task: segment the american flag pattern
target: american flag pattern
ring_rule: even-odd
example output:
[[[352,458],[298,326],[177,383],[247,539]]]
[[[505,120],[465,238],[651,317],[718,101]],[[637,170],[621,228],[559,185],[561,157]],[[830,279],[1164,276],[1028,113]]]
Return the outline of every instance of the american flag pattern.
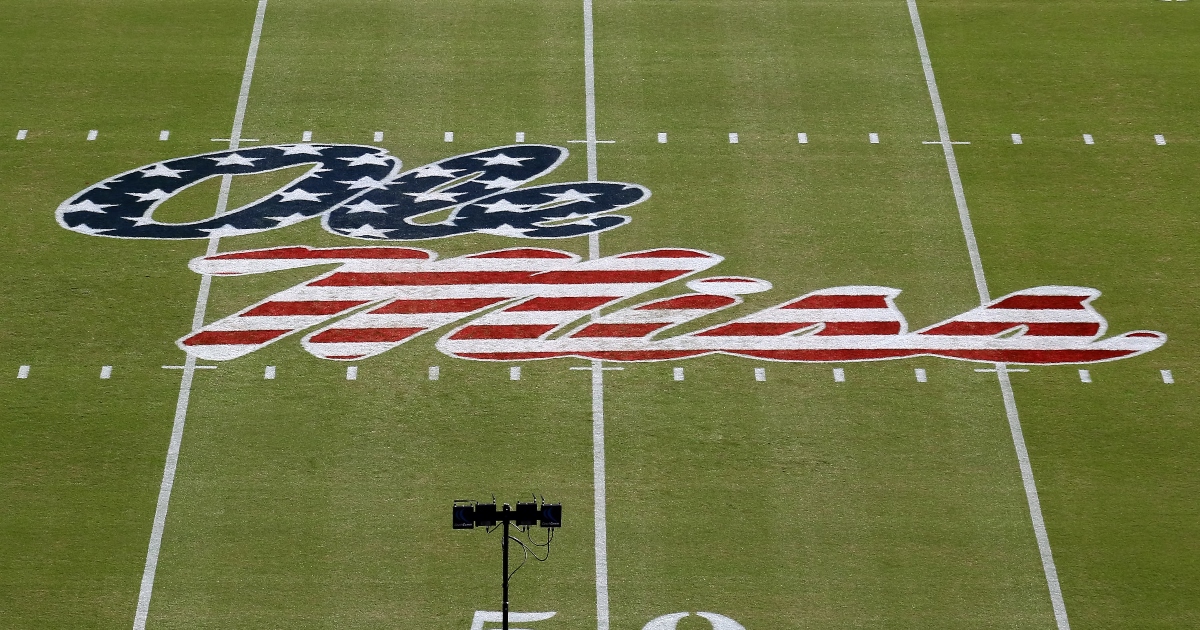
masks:
[[[703,325],[716,315],[743,303],[742,295],[768,289],[771,283],[753,278],[719,277],[692,279],[687,285],[693,292],[629,305],[628,300],[717,266],[722,257],[696,249],[662,248],[587,260],[568,252],[538,248],[511,248],[439,260],[432,251],[406,247],[282,248],[223,253],[193,260],[191,269],[209,275],[239,275],[334,263],[339,267],[210,324],[179,340],[180,347],[202,359],[221,360],[237,358],[286,337],[305,332],[301,343],[310,354],[332,360],[354,360],[377,355],[426,333],[448,328],[435,344],[444,354],[467,359],[509,361],[570,357],[619,361],[660,361],[718,353],[787,362],[845,362],[932,356],[975,361],[1032,364],[1087,363],[1119,359],[1150,351],[1165,343],[1166,334],[1137,330],[1101,340],[1108,324],[1091,304],[1101,292],[1085,287],[1043,286],[1009,294],[943,322],[912,332],[895,303],[899,289],[874,286],[849,286],[821,289],[728,322]]]

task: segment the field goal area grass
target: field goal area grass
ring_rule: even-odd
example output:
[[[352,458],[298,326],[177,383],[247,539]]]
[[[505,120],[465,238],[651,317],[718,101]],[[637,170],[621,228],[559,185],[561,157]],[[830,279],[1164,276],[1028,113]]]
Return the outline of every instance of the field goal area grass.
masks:
[[[511,598],[522,627],[669,630],[791,628],[1173,628],[1200,625],[1196,481],[1197,190],[1200,27],[1194,2],[972,4],[953,0],[835,2],[634,0],[319,3],[307,0],[55,3],[11,5],[0,20],[0,174],[7,299],[0,304],[0,624],[7,628],[494,628],[499,602],[498,536],[450,530],[453,499],[562,502],[565,516],[549,560],[515,574]],[[960,332],[1002,323],[979,306],[1032,287],[1096,288],[1101,338],[1166,333],[1162,347],[1121,360],[1040,365],[939,351],[867,362],[826,338],[928,331],[947,321]],[[367,219],[401,205],[366,203],[377,181],[300,160],[260,174],[231,176],[268,155],[350,144],[369,146],[342,160],[355,168],[407,171],[462,155],[494,168],[470,231],[428,240],[391,240]],[[523,239],[520,213],[544,210],[507,189],[543,184],[573,209],[634,190],[597,182],[637,184],[652,194],[613,211],[629,223],[572,238]],[[261,334],[236,317],[251,307],[313,317],[227,361],[184,354],[188,336]],[[106,238],[98,217],[116,213],[118,193],[145,203],[171,196],[127,228],[229,217],[211,239]],[[685,353],[727,325],[810,334],[821,354]],[[281,213],[277,230],[242,230],[231,210],[286,190],[280,209],[356,194],[342,219]],[[506,294],[363,288],[408,274],[441,274],[462,286],[487,285],[468,273],[503,274]],[[535,182],[506,182],[502,170],[534,158],[537,144],[567,149]],[[1090,310],[1065,322],[1048,315],[996,332],[1027,340],[1042,327],[1097,326]],[[183,158],[211,153],[216,176],[174,194]],[[686,341],[668,351],[628,331],[667,328]],[[467,190],[448,174],[442,187],[412,189],[413,204]],[[1008,308],[1036,310],[1072,291],[1024,295]],[[528,327],[574,322],[552,338],[528,342]],[[192,269],[253,269],[271,259],[272,272],[202,276]],[[536,284],[534,272],[607,279]],[[390,258],[323,248],[395,246]],[[221,254],[272,248],[286,253],[222,261]],[[469,223],[448,210],[412,224]],[[606,219],[563,212],[553,226]],[[387,320],[364,313],[394,299]],[[794,315],[805,307],[823,312],[818,323]],[[335,327],[326,347],[314,330]]]

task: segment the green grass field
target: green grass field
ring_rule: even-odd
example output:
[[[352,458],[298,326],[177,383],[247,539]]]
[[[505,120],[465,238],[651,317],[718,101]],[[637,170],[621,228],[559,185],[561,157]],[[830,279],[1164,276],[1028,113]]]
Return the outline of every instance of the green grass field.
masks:
[[[1147,355],[1097,365],[1034,367],[1010,376],[1071,628],[1169,629],[1200,627],[1200,255],[1200,121],[1200,2],[1179,0],[1009,1],[918,0],[952,138],[967,202],[992,297],[1050,284],[1096,287],[1110,335],[1141,328],[1166,332],[1170,341]],[[608,589],[611,630],[639,630],[655,617],[690,610],[679,630],[710,628],[696,611],[724,614],[748,630],[852,628],[1056,628],[1056,620],[997,376],[986,365],[930,357],[866,363],[780,363],[711,355],[688,360],[624,364],[604,374]],[[174,342],[190,331],[201,277],[186,266],[208,242],[89,237],[57,226],[54,209],[84,187],[145,164],[227,148],[241,82],[258,4],[251,0],[0,0],[0,266],[8,275],[0,305],[0,629],[132,627],[181,385],[183,354]],[[580,358],[524,362],[520,381],[508,380],[510,364],[453,359],[433,347],[441,331],[358,363],[358,380],[346,381],[344,364],[309,355],[293,337],[195,375],[146,628],[416,628],[469,630],[475,610],[499,610],[499,533],[451,531],[448,507],[458,497],[513,502],[535,493],[565,505],[549,562],[529,564],[512,579],[513,611],[556,611],[530,630],[598,628],[594,540],[592,382]],[[595,107],[599,178],[645,185],[654,197],[628,211],[632,223],[600,235],[601,255],[672,246],[706,250],[726,257],[714,273],[770,279],[773,291],[746,296],[740,316],[826,286],[881,285],[904,289],[897,302],[915,331],[980,305],[948,171],[939,132],[904,0],[594,0]],[[583,0],[269,0],[242,133],[265,144],[297,142],[310,129],[315,142],[381,145],[411,167],[525,138],[572,150],[545,182],[586,180],[584,34]],[[221,239],[221,251],[281,246],[415,245],[448,257],[529,244],[588,255],[588,237],[537,242],[481,233],[415,243],[372,243],[336,236],[312,220],[282,229]],[[205,310],[211,322],[313,276],[302,270],[214,280]],[[219,190],[213,179],[172,199],[154,217],[178,223],[212,216]],[[283,185],[288,173],[235,178],[229,203],[244,204]],[[654,297],[685,292],[680,281]]]

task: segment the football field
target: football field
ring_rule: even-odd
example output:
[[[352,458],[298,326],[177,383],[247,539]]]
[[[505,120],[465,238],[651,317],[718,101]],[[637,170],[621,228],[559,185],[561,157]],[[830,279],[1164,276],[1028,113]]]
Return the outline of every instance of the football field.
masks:
[[[527,630],[1009,629],[1170,629],[1200,626],[1200,1],[732,0],[0,0],[0,263],[7,277],[0,305],[0,628],[262,629],[271,628],[494,630],[500,605],[500,532],[451,530],[453,500],[561,502],[564,514],[546,562],[529,561],[512,579],[512,609]]]

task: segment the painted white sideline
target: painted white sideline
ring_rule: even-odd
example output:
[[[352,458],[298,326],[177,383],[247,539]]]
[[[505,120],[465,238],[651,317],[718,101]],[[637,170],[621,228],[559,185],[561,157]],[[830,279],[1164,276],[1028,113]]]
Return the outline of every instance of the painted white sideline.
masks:
[[[159,134],[159,141],[165,141],[169,140],[170,134],[170,130],[161,130]]]
[[[133,626],[134,630],[145,630],[164,529],[179,456],[192,384],[196,368],[196,358],[188,354],[184,364],[170,441],[166,458],[138,600]],[[239,144],[268,0],[259,0],[229,142],[229,149],[237,149]],[[192,324],[192,332],[199,330],[203,325],[212,276],[204,275],[201,279]],[[215,215],[223,214],[226,210],[232,176],[225,175],[222,179]],[[211,256],[218,251],[219,236],[209,239],[207,254]]]
[[[1001,389],[1005,410],[1017,456],[1033,527],[1046,578],[1053,611],[1058,630],[1069,630],[1069,623],[1041,509],[1031,465],[1024,440],[1008,370],[1004,363],[997,363],[995,369]],[[945,158],[981,304],[990,302],[990,296],[958,169],[943,107],[938,90],[927,45],[915,0],[907,0],[908,8]],[[1020,137],[1013,133],[1013,143],[1019,143]]]
[[[845,373],[843,368],[835,368],[831,371],[833,372],[833,377],[835,382],[845,382]]]

